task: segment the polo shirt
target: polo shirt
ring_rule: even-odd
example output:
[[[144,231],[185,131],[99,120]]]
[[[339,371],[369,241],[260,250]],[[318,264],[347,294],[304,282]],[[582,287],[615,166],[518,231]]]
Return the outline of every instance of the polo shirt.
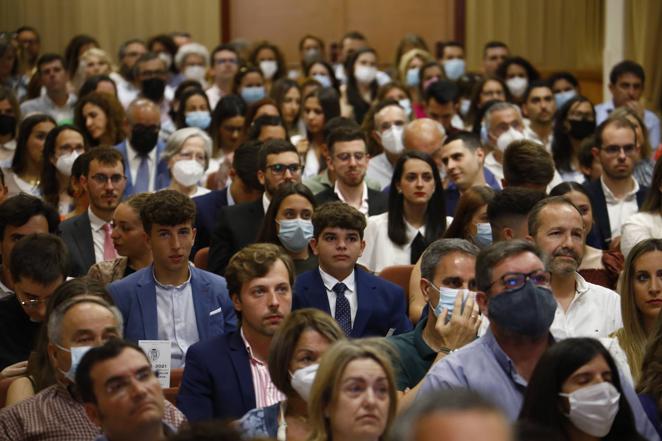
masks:
[[[393,336],[387,337],[387,341],[394,346],[398,354],[398,358],[392,362],[395,369],[397,389],[401,391],[414,387],[420,382],[431,367],[438,353],[428,346],[423,339],[422,334],[428,320],[427,316],[418,322],[415,328],[411,331]]]

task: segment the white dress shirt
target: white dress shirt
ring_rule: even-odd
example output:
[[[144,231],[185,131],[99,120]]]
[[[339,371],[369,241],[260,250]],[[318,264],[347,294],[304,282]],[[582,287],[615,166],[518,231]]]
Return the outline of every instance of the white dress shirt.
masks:
[[[624,222],[639,211],[636,194],[639,190],[639,185],[635,179],[630,177],[634,185],[631,191],[627,193],[624,197],[619,199],[615,197],[611,190],[606,185],[601,176],[600,181],[605,197],[611,231],[611,238],[619,237],[621,233],[621,228]]]
[[[355,273],[354,269],[347,278],[341,281],[339,281],[335,278],[327,273],[320,267],[318,267],[324,285],[326,289],[327,298],[329,303],[330,315],[335,318],[336,300],[337,296],[333,289],[334,286],[338,283],[344,283],[347,288],[345,295],[348,300],[350,306],[352,327],[353,326],[358,308],[358,299],[355,278]]]
[[[368,189],[364,179],[363,186],[361,204],[359,207],[355,207],[363,214],[367,217],[369,212],[368,197]],[[348,202],[344,197],[341,192],[338,186],[338,180],[335,181],[334,187],[334,191],[337,196],[339,200],[349,205],[353,205]]]
[[[94,248],[95,258],[95,263],[104,261],[104,252],[105,232],[103,227],[107,222],[100,218],[94,214],[91,208],[88,208],[88,214],[90,221],[92,235]]]
[[[369,160],[368,166],[366,174],[366,179],[379,184],[381,190],[390,185],[394,170],[394,166],[390,162],[384,152],[375,156]]]
[[[128,159],[129,159],[129,171],[132,184],[135,189],[138,170],[141,161],[143,157],[132,147],[128,138],[127,137],[126,143]],[[156,146],[148,153],[147,157],[149,177],[147,192],[155,192],[155,170],[157,158],[157,150],[158,146]]]
[[[500,185],[503,185],[504,174],[503,173],[503,165],[499,162],[496,159],[493,152],[489,152],[485,157],[484,162],[484,167],[488,169],[493,174]]]
[[[171,344],[171,368],[183,367],[187,350],[190,346],[199,341],[199,337],[192,293],[190,268],[188,280],[179,286],[161,284],[155,277],[152,266],[152,273],[154,278],[156,293],[158,340],[169,340]]]

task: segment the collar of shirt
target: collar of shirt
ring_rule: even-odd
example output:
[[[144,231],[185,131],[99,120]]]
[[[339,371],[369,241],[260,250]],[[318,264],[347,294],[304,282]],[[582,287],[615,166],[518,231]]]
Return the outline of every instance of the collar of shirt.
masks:
[[[240,327],[240,335],[250,359],[257,363],[261,365],[265,365],[266,363],[254,357],[250,344],[246,339],[243,331],[243,327],[244,326]]]
[[[633,189],[627,193],[623,198],[616,198],[612,192],[607,186],[604,181],[603,177],[601,175],[600,182],[605,196],[606,204],[616,204],[620,202],[633,200],[640,188],[638,183],[633,177],[629,177],[633,183]]]
[[[16,138],[12,139],[3,144],[0,144],[0,148],[10,151],[15,151],[16,149]]]
[[[152,274],[155,284],[159,287],[165,290],[181,290],[186,287],[190,283],[191,279],[191,266],[189,263],[189,272],[188,277],[186,281],[179,285],[175,285],[165,284],[160,283],[156,277],[154,270],[154,264],[151,265],[152,270]]]
[[[271,201],[266,192],[265,190],[262,195],[262,203],[264,211],[264,213],[266,213],[268,209],[271,202]]]
[[[338,283],[344,283],[349,291],[355,292],[355,272],[353,269],[349,276],[341,281],[338,280],[324,271],[320,266],[319,271],[324,285],[327,290],[333,292],[333,287]]]
[[[107,222],[95,215],[92,210],[91,207],[88,207],[88,214],[90,221],[91,226],[93,231],[99,231],[103,229],[103,227]]]
[[[144,157],[140,155],[131,145],[129,138],[127,138],[126,141],[127,150],[130,161],[138,161]],[[152,162],[156,162],[156,158],[158,146],[158,141],[157,144],[146,156],[148,160]]]
[[[367,215],[368,211],[368,192],[367,185],[364,178],[362,185],[363,186],[362,193],[362,200],[361,205],[359,211]],[[338,180],[336,179],[334,186],[334,193],[338,196],[339,200],[345,203],[348,203],[343,196],[338,186]]]
[[[55,109],[59,108],[72,107],[74,106],[77,100],[76,96],[72,94],[68,94],[67,101],[65,105],[61,107],[56,105],[56,103],[51,99],[47,92],[43,93],[42,97],[45,103],[50,107]]]
[[[504,372],[510,376],[514,383],[526,388],[527,382],[517,371],[515,364],[510,358],[502,349],[490,329],[488,329],[482,337],[484,345],[491,351],[497,362],[500,365]]]
[[[585,280],[580,274],[576,272],[575,274],[576,284],[576,289],[575,287],[576,294],[575,298],[578,298],[589,290],[589,286]]]
[[[497,161],[495,156],[493,152],[490,151],[485,157],[484,162],[486,166],[488,165],[492,167],[496,167],[500,169],[502,169],[502,164]]]
[[[230,206],[231,206],[235,205],[235,201],[233,197],[232,196],[231,189],[231,185],[227,187],[227,205]],[[266,211],[265,212],[266,214]]]
[[[419,228],[416,228],[409,223],[405,220],[406,231],[407,237],[410,242],[413,241],[417,234],[420,233],[424,238],[425,236],[426,226],[424,225]]]

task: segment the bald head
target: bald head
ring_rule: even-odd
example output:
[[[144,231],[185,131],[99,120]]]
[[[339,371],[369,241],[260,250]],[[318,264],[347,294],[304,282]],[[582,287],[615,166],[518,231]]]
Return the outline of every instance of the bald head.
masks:
[[[129,124],[133,126],[145,117],[152,120],[156,119],[156,124],[160,123],[160,110],[159,106],[149,99],[139,98],[131,102],[127,110],[127,117]]]
[[[441,162],[440,151],[446,134],[443,126],[434,120],[427,118],[421,118],[413,121],[406,125],[403,135],[403,142],[406,149],[416,150],[431,155],[436,161],[438,166],[441,167]]]

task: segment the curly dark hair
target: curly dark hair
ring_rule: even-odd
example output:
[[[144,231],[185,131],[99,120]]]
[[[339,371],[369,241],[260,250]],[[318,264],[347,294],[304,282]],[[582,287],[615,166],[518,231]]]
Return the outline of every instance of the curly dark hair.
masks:
[[[125,113],[123,108],[119,101],[113,96],[102,92],[90,92],[77,102],[74,112],[74,123],[83,133],[90,146],[107,145],[115,145],[120,143],[124,140],[123,123],[125,119]],[[99,107],[105,113],[107,120],[107,124],[104,132],[99,139],[94,139],[88,131],[83,114],[83,109],[86,104],[91,104]]]
[[[314,238],[319,239],[320,235],[325,228],[339,228],[349,230],[357,231],[362,240],[367,223],[365,216],[355,208],[349,205],[339,201],[335,201],[325,203],[315,210],[312,219],[314,230]]]
[[[196,209],[194,202],[187,196],[174,190],[161,190],[151,195],[145,203],[140,212],[140,216],[146,233],[150,235],[152,224],[172,226],[188,223],[193,225],[195,221]]]

